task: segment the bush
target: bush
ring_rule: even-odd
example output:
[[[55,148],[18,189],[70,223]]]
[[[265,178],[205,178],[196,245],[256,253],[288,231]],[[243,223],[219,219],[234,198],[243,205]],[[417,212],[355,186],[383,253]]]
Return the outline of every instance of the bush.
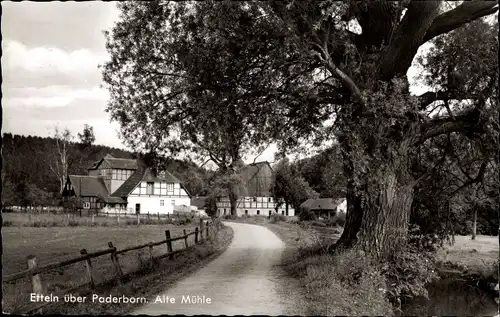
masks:
[[[224,219],[230,220],[234,220],[238,218],[236,217],[238,216],[234,215],[226,214],[228,215],[224,215],[223,218]]]
[[[385,294],[387,288],[384,276],[379,272],[376,263],[360,251],[350,250],[333,254],[318,251],[317,252],[299,253],[297,258],[289,267],[293,272],[299,275],[306,288],[306,303],[307,315],[323,315],[327,316],[340,315],[381,315],[388,316],[393,315],[392,307]]]
[[[313,212],[307,209],[304,209],[300,211],[299,216],[299,220],[301,221],[305,221],[316,220],[317,218],[316,214]]]
[[[312,221],[311,220],[310,225],[320,227],[327,227],[327,224],[324,222],[316,220],[317,221]]]
[[[287,220],[286,216],[280,214],[274,213],[270,215],[270,222],[273,223],[278,223],[280,221],[285,221]]]

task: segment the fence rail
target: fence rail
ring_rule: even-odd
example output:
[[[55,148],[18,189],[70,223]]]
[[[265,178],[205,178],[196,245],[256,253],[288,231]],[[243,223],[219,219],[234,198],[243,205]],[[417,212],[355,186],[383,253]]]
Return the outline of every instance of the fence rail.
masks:
[[[80,250],[81,255],[77,257],[39,267],[36,263],[36,257],[31,255],[27,257],[28,269],[11,275],[4,276],[3,280],[6,284],[23,278],[30,278],[33,293],[41,293],[44,288],[40,274],[55,270],[66,266],[80,262],[85,262],[87,280],[84,284],[71,288],[71,290],[65,290],[65,293],[86,288],[94,289],[96,286],[94,282],[91,259],[110,254],[112,263],[114,270],[114,277],[101,283],[103,284],[119,280],[125,276],[122,271],[117,255],[131,251],[145,248],[149,248],[150,260],[150,267],[152,267],[157,260],[167,257],[173,259],[175,255],[186,251],[189,247],[199,244],[208,239],[213,238],[217,231],[222,225],[218,218],[210,222],[200,219],[200,225],[193,231],[188,233],[184,229],[184,235],[177,237],[170,237],[170,230],[165,230],[166,239],[163,240],[130,247],[120,250],[113,246],[112,242],[108,243],[109,248],[107,249],[89,253],[84,249]],[[39,312],[42,307],[51,303],[46,302],[44,303],[37,303],[28,305],[17,309],[14,313],[26,314],[36,310]],[[153,247],[157,246],[167,244],[167,253],[157,256],[153,256]],[[172,241],[185,240],[185,248],[179,250],[173,251],[172,246]],[[194,244],[188,245],[188,236],[195,235]],[[130,272],[126,275],[132,274],[137,272]]]

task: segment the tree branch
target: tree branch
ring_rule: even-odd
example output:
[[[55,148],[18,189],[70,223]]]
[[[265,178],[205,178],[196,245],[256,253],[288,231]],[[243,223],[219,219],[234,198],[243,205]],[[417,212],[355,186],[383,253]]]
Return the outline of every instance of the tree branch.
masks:
[[[476,99],[481,97],[475,94],[459,93],[460,92],[451,93],[443,91],[435,92],[429,91],[417,97],[420,102],[420,110],[425,110],[426,107],[436,101],[441,100],[445,101],[449,100],[453,100]]]
[[[421,136],[417,140],[416,145],[420,144],[424,142],[428,139],[440,135],[453,132],[457,132],[465,130],[477,128],[480,123],[480,112],[476,109],[472,109],[461,115],[454,118],[449,117],[436,119],[430,121],[426,123],[421,126]]]
[[[488,159],[481,164],[479,171],[476,177],[466,182],[461,186],[459,187],[450,194],[450,197],[452,197],[456,194],[461,190],[475,183],[479,182],[483,179],[488,163]]]
[[[495,13],[498,9],[497,5],[499,1],[464,1],[461,5],[436,17],[427,31],[423,39],[423,43],[424,43],[439,35],[449,32],[465,24],[482,17],[488,15]]]
[[[440,1],[412,1],[409,5],[406,13],[401,21],[393,39],[383,54],[380,66],[380,78],[385,81],[389,80],[399,75],[406,73],[414,57],[422,43],[424,36],[438,13]]]

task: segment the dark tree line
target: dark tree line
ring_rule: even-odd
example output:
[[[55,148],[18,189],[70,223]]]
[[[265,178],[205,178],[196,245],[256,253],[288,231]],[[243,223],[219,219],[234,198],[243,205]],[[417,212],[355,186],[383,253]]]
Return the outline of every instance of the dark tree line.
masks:
[[[56,158],[54,154],[57,147],[56,139],[47,137],[13,135],[5,132],[2,138],[2,204],[7,205],[18,205],[22,206],[37,205],[57,205],[61,202],[59,180],[50,167]],[[129,151],[90,143],[70,142],[68,146],[68,174],[84,175],[88,173],[88,168],[92,166],[94,162],[109,154],[117,158],[123,158],[136,159],[137,155]],[[196,164],[180,160],[164,159],[164,167],[181,180],[192,195],[205,195],[205,188],[206,170],[196,167]]]

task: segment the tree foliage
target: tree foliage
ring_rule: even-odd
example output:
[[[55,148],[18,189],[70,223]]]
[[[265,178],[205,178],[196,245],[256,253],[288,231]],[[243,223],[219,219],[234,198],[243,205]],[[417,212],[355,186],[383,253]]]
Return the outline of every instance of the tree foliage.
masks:
[[[318,198],[319,194],[312,189],[304,178],[292,167],[287,159],[282,159],[274,169],[273,179],[271,189],[274,200],[277,204],[277,207],[283,208],[283,205],[291,205],[298,212],[302,203],[308,199],[313,198]]]
[[[433,156],[436,151],[431,143],[448,136],[484,144],[481,154],[487,153],[488,128],[497,123],[491,119],[496,110],[492,88],[498,84],[489,72],[497,68],[490,55],[498,49],[485,49],[475,55],[474,43],[492,43],[487,36],[497,33],[497,25],[473,22],[485,32],[473,40],[450,39],[451,31],[461,32],[462,26],[498,11],[495,1],[465,1],[451,10],[445,11],[441,1],[278,1],[258,2],[208,1],[191,3],[129,2],[120,4],[121,18],[107,38],[107,47],[112,57],[102,70],[111,95],[108,111],[122,125],[122,134],[131,145],[167,149],[171,152],[188,151],[205,154],[225,168],[236,162],[249,147],[277,140],[282,153],[296,149],[301,145],[309,148],[335,138],[341,149],[348,204],[346,225],[338,246],[348,247],[356,245],[380,258],[390,259],[406,243],[411,210],[419,184],[427,179],[415,167],[419,151],[426,147]],[[419,48],[431,39],[436,41],[436,49],[428,57],[430,72],[427,83],[433,89],[419,96],[411,95],[406,74]],[[447,114],[437,116],[431,109],[441,102]],[[477,70],[462,64],[471,60],[480,63]],[[436,162],[438,167],[446,162],[446,158]],[[450,106],[449,100],[455,100],[458,104]],[[352,29],[352,24],[358,24],[359,30]],[[446,59],[440,66],[441,56]],[[465,75],[471,79],[460,80]]]
[[[85,123],[84,128],[82,133],[78,133],[78,137],[83,145],[86,146],[92,145],[95,141],[95,137],[93,127]]]

